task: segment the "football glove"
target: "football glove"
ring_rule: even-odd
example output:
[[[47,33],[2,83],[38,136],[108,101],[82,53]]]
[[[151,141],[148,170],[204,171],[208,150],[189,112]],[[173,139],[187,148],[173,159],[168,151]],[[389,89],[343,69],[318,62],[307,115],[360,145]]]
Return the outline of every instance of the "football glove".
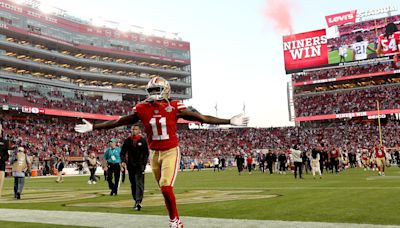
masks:
[[[230,119],[230,124],[236,126],[247,126],[249,121],[249,117],[244,117],[243,114],[240,114],[235,116]]]
[[[89,132],[93,130],[93,124],[92,124],[86,120],[84,119],[82,119],[82,120],[84,124],[79,124],[74,127],[76,128],[74,128],[76,132],[83,133]]]

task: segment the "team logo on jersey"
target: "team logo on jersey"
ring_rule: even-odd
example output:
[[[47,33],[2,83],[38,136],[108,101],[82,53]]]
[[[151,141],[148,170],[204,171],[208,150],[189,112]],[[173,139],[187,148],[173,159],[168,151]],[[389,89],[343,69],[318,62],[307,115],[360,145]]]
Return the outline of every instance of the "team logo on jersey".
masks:
[[[159,112],[159,110],[154,110],[154,114],[158,114]]]
[[[169,105],[170,106],[168,106],[165,108],[166,112],[171,112],[173,109],[173,107]]]

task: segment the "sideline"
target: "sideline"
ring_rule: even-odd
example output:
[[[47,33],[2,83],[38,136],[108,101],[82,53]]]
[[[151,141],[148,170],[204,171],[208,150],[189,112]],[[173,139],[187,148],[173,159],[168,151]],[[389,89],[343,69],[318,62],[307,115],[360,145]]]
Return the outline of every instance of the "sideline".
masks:
[[[20,209],[0,209],[0,221],[29,222],[35,223],[76,226],[101,227],[135,227],[142,228],[153,227],[168,227],[168,220],[167,216],[149,215],[143,215],[121,214],[113,213],[62,211],[34,210]],[[256,228],[260,227],[279,228],[283,227],[296,228],[304,227],[313,228],[320,228],[318,227],[331,228],[343,227],[350,228],[376,228],[380,227],[389,228],[400,227],[400,226],[379,225],[340,223],[312,222],[289,221],[267,220],[247,220],[231,219],[209,218],[205,218],[185,216],[181,218],[186,228],[215,227],[222,227],[239,228],[246,227]]]

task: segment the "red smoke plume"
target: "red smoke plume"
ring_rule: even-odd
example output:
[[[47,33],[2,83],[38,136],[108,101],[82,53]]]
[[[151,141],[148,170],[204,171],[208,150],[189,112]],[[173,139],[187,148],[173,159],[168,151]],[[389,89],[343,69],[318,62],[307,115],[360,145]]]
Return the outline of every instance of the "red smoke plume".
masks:
[[[279,33],[283,33],[285,34],[289,33],[291,34],[293,30],[292,23],[292,17],[291,12],[293,7],[293,3],[289,0],[266,0],[266,5],[264,10],[264,14],[267,18],[267,19],[271,21],[275,24],[275,28]]]

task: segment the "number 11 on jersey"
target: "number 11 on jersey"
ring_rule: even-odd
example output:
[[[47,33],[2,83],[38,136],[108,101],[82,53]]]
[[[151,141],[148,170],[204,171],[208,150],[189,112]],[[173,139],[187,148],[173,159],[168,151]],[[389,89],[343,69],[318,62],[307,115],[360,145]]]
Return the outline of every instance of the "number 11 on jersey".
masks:
[[[169,139],[169,136],[167,132],[166,119],[165,117],[160,117],[162,118],[158,119],[158,124],[157,122],[157,118],[153,118],[155,117],[151,118],[149,122],[152,127],[152,140],[165,140]],[[161,135],[158,134],[159,130],[158,132],[159,126],[161,129]]]

